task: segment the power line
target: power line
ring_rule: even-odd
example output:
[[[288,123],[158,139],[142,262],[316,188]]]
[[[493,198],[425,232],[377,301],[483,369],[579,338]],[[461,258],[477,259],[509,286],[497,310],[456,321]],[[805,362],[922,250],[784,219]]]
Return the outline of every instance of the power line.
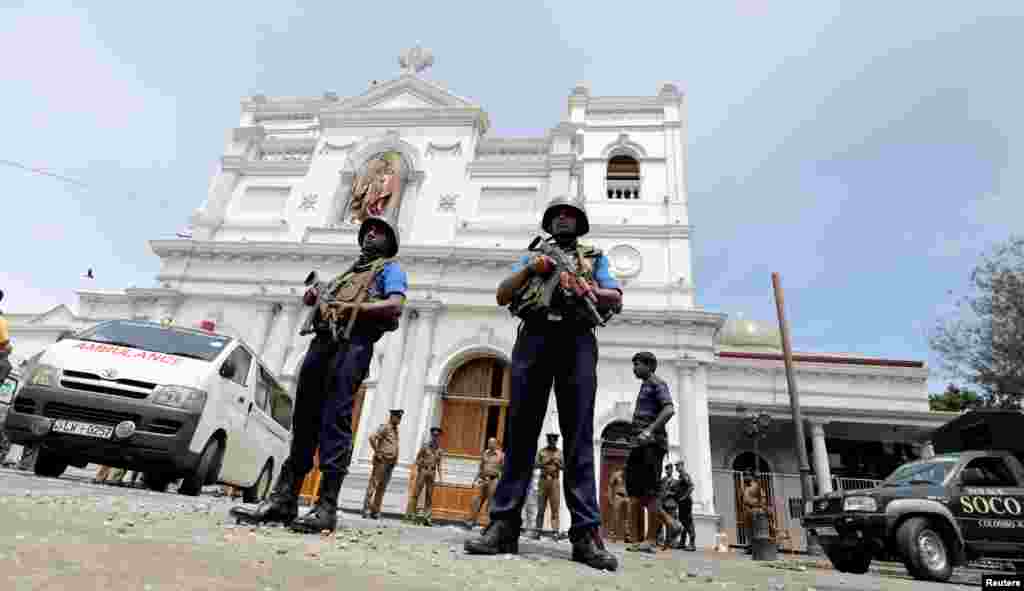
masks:
[[[0,164],[13,168],[21,169],[31,173],[43,176],[47,176],[82,187],[88,191],[93,191],[94,187],[88,183],[65,175],[52,172],[44,168],[38,168],[30,166],[10,160],[0,160]],[[132,200],[138,199],[138,195],[125,191],[120,191]]]
[[[0,159],[0,164],[15,168],[17,168],[36,174],[50,177],[79,186],[88,190],[92,188],[91,186],[85,183],[69,177],[51,172],[45,169],[31,167],[17,162]]]

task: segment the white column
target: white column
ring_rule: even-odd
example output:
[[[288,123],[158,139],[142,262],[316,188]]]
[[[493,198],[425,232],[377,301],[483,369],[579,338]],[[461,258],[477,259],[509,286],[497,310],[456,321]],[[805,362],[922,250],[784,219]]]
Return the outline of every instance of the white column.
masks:
[[[822,495],[833,491],[824,427],[825,423],[821,421],[808,421],[811,427],[812,445],[814,470],[818,485],[818,494]]]
[[[406,307],[403,312],[398,330],[389,334],[386,338],[385,350],[381,375],[370,402],[370,412],[362,417],[359,430],[363,433],[370,433],[383,423],[393,398],[393,392],[401,385],[398,379],[402,369],[405,346],[409,330],[411,307]],[[353,457],[368,460],[366,437],[361,436],[356,439]]]
[[[267,337],[270,322],[272,321],[272,313],[273,303],[260,302],[256,308],[255,320],[249,326],[249,338],[246,339],[249,345],[258,357],[262,350]]]
[[[694,481],[694,503],[699,505],[694,509],[706,514],[714,514],[712,461],[710,446],[710,429],[707,384],[707,364],[699,363],[694,369],[688,380],[691,386],[687,392],[687,398],[681,401],[681,405],[686,409],[688,420],[683,427],[687,432],[685,440],[687,447],[682,454],[686,462],[686,466]]]
[[[265,344],[262,356],[269,369],[278,377],[282,374],[287,355],[291,348],[295,320],[300,306],[299,302],[289,302],[284,304],[281,310],[275,317],[268,342]]]
[[[394,395],[395,407],[405,409],[405,414],[402,422],[400,440],[400,462],[411,462],[418,449],[419,445],[424,439],[425,422],[429,417],[430,393],[425,391],[425,385],[428,362],[433,348],[436,321],[440,305],[434,302],[417,306],[418,316],[415,321],[415,328],[411,351],[407,352],[407,371],[403,385]]]

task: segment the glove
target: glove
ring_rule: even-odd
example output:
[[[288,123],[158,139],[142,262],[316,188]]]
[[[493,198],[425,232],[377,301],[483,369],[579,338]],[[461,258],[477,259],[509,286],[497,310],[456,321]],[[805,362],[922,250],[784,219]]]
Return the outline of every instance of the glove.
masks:
[[[311,287],[307,289],[303,297],[303,303],[307,306],[312,306],[316,304],[319,294],[319,290],[315,287]]]
[[[550,258],[544,255],[538,255],[531,259],[528,266],[534,274],[541,275],[549,275],[554,269],[554,263]]]

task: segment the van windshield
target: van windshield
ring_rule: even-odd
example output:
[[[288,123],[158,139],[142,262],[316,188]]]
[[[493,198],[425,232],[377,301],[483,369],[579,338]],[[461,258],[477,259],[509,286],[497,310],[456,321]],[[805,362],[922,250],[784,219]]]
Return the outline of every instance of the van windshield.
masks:
[[[199,331],[176,327],[164,327],[155,323],[136,321],[115,320],[103,323],[71,337],[80,340],[102,343],[191,358],[211,362],[225,347],[231,341],[230,337],[207,334]]]

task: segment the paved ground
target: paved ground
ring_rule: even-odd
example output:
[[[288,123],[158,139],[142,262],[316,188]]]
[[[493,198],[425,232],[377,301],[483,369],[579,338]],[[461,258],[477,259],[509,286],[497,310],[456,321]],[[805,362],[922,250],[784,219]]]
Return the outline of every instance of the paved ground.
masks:
[[[577,591],[642,589],[805,590],[829,591],[962,589],[966,586],[930,584],[890,577],[846,575],[802,565],[792,558],[768,565],[734,555],[666,552],[652,558],[624,552],[621,544],[612,547],[622,566],[618,573],[601,573],[568,561],[569,543],[521,541],[519,557],[476,557],[464,555],[461,543],[472,534],[455,527],[415,527],[388,520],[368,521],[346,514],[343,528],[332,536],[302,536],[277,528],[236,527],[226,514],[233,501],[208,495],[197,498],[89,483],[90,472],[76,471],[60,479],[39,478],[27,473],[4,469],[0,471],[0,568],[16,590],[101,589],[107,591],[230,590],[427,589],[565,590],[568,586]]]

